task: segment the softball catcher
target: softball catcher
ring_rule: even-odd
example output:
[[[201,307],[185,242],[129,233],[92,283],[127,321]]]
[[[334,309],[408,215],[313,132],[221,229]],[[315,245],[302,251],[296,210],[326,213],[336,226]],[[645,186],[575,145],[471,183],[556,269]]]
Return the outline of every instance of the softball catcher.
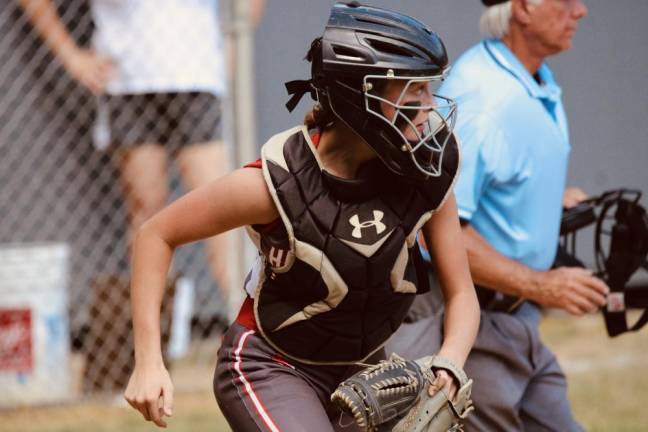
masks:
[[[317,103],[306,124],[274,135],[262,148],[260,160],[178,201],[150,220],[136,247],[133,290],[135,340],[141,356],[155,361],[138,361],[125,396],[132,405],[155,423],[162,421],[155,406],[162,393],[166,404],[171,384],[149,330],[158,306],[142,299],[162,274],[173,246],[244,225],[260,253],[245,282],[247,297],[237,319],[225,335],[219,352],[214,382],[215,397],[224,415],[234,431],[314,431],[359,430],[337,405],[352,413],[360,408],[344,404],[359,389],[368,397],[364,428],[388,427],[396,431],[409,430],[412,420],[452,427],[468,411],[470,384],[461,370],[478,328],[478,305],[460,238],[461,233],[452,191],[459,164],[459,149],[452,131],[457,108],[453,100],[435,95],[434,89],[448,72],[447,54],[440,38],[421,22],[391,10],[338,2],[333,8],[323,35],[313,41],[306,57],[311,64],[311,78],[286,83],[291,97],[287,108],[292,111],[307,92]],[[385,362],[382,346],[400,325],[416,295],[429,290],[427,275],[416,240],[420,230],[435,254],[447,311],[444,342],[433,358],[409,361],[393,356]],[[358,385],[369,375],[389,385],[374,393]],[[391,395],[398,395],[398,409],[391,409]],[[439,412],[436,417],[421,414],[432,408]],[[368,363],[377,365],[354,377]]]

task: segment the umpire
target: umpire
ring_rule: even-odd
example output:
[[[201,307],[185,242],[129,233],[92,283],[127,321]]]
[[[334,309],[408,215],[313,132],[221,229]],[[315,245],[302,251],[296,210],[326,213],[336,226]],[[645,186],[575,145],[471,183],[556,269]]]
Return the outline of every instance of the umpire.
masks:
[[[486,7],[480,22],[481,30],[487,37],[460,57],[439,93],[457,100],[459,111],[457,130],[462,152],[462,168],[455,192],[473,279],[476,284],[482,310],[479,334],[465,366],[466,372],[476,380],[473,395],[477,413],[467,418],[466,429],[478,431],[577,431],[582,429],[573,418],[567,395],[566,379],[554,356],[538,337],[539,307],[559,308],[576,315],[594,312],[605,303],[608,287],[588,270],[574,267],[551,268],[556,256],[562,205],[573,205],[585,195],[576,189],[565,189],[570,144],[566,117],[561,100],[561,90],[545,62],[546,58],[569,49],[579,21],[588,14],[581,0],[482,0]],[[402,327],[387,348],[417,359],[416,340],[441,337],[436,321],[429,317],[434,300],[427,297],[427,302],[416,305],[410,314],[410,324]]]

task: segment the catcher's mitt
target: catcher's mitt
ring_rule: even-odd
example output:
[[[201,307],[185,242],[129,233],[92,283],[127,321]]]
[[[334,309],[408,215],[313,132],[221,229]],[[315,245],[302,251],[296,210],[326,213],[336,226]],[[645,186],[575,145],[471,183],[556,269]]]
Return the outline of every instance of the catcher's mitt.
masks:
[[[367,431],[418,432],[438,432],[459,429],[461,420],[472,410],[470,395],[473,380],[468,380],[464,372],[445,359],[435,356],[430,356],[415,360],[406,360],[393,353],[389,360],[384,360],[355,374],[340,384],[331,397],[332,402],[352,416],[359,427]],[[450,372],[459,384],[459,389],[453,401],[449,401],[443,391],[436,392],[431,398],[428,394],[428,386],[434,379],[434,369],[444,369]]]

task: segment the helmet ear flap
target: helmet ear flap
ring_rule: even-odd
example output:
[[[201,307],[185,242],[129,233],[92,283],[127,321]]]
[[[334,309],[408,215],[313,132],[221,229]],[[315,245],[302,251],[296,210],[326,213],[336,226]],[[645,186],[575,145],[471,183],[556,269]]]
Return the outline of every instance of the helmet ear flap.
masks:
[[[311,81],[314,87],[318,89],[324,88],[325,75],[323,68],[323,56],[322,37],[318,37],[313,40],[309,49],[306,54],[305,58],[311,65]],[[315,94],[311,94],[316,101],[317,99]]]

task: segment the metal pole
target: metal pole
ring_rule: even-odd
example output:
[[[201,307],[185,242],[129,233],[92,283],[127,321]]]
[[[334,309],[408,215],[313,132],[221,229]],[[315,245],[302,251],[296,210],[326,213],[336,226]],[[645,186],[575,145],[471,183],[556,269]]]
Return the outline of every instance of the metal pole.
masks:
[[[231,31],[232,55],[234,63],[232,81],[233,129],[235,166],[239,167],[258,158],[256,138],[254,59],[254,31],[252,27],[250,0],[229,0],[229,8],[231,19]],[[247,271],[250,267],[256,254],[254,247],[248,239],[243,229],[238,229],[236,233],[235,261],[233,274],[232,299],[229,306],[230,314],[235,313],[239,310],[233,303],[242,299],[243,294],[242,285]],[[240,294],[241,298],[237,300],[235,293]]]
[[[252,27],[250,0],[232,0],[234,48],[235,67],[233,79],[234,87],[235,140],[238,167],[257,158],[256,134],[254,62],[254,31]]]

